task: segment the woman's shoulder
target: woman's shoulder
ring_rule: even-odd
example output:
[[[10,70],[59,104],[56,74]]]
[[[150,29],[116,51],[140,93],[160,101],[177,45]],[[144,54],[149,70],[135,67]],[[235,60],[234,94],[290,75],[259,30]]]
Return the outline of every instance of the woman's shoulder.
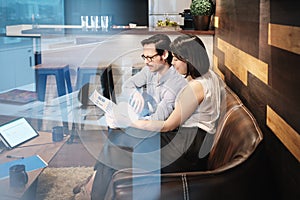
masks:
[[[189,80],[187,87],[189,87],[197,97],[199,102],[200,101],[201,101],[203,97],[204,93],[204,89],[202,83],[197,80],[198,79],[194,79],[190,81]]]
[[[189,85],[193,87],[197,87],[202,86],[201,79],[195,78],[197,79],[193,79],[188,82]]]

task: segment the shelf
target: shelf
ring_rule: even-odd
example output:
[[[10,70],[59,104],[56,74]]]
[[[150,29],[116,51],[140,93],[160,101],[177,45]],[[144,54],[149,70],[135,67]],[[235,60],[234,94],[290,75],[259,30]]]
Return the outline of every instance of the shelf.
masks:
[[[179,33],[187,34],[202,35],[213,35],[215,34],[215,30],[209,30],[205,31],[199,30],[182,30],[178,32],[181,32]]]

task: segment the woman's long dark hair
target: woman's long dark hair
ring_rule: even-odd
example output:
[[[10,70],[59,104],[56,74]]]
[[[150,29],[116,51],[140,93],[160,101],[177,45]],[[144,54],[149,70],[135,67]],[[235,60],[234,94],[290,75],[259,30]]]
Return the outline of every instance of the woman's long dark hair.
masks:
[[[203,75],[209,70],[209,66],[210,66],[208,55],[204,44],[199,37],[196,36],[191,34],[187,34],[185,35],[181,35],[174,40],[170,45],[171,50],[176,58],[182,61],[187,63],[187,72],[186,77],[190,75],[193,79],[194,79]]]

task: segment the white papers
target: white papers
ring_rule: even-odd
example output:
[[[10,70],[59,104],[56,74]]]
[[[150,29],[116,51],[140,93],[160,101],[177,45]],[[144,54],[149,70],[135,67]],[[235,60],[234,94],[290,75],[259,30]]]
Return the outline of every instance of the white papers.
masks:
[[[104,112],[108,114],[112,114],[113,108],[114,107],[117,105],[99,93],[98,91],[94,90],[94,92],[90,95],[89,99],[98,107],[104,111]]]
[[[133,121],[138,120],[138,114],[135,113],[133,109],[128,103],[129,102],[122,102],[118,103],[118,105],[113,102],[105,97],[95,90],[94,91],[90,96],[89,99],[97,106],[105,112],[106,121],[109,127],[119,127],[119,128],[123,127],[127,127],[131,125]]]

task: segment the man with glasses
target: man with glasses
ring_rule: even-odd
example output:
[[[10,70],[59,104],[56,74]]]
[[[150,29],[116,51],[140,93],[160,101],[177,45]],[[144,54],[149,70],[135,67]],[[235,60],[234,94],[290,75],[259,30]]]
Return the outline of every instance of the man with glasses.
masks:
[[[173,56],[169,50],[169,46],[171,42],[170,38],[164,34],[156,34],[140,42],[142,43],[143,49],[143,54],[140,56],[143,58],[146,65],[142,70],[126,81],[123,85],[123,93],[129,95],[130,104],[136,112],[142,117],[146,119],[157,120],[166,120],[174,108],[175,99],[180,90],[187,84],[186,80],[177,72],[171,64]]]

